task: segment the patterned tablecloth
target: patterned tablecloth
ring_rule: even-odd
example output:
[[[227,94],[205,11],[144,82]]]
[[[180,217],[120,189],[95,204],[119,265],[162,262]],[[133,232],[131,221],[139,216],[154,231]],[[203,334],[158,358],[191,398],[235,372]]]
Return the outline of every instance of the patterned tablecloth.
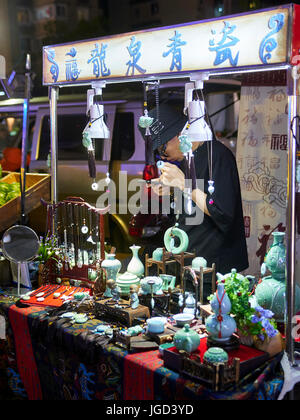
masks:
[[[0,340],[0,399],[11,398],[37,400],[41,399],[52,400],[148,400],[171,401],[177,400],[240,399],[277,399],[283,386],[283,372],[280,365],[281,355],[271,360],[259,369],[253,372],[242,380],[237,387],[232,388],[223,393],[215,393],[197,383],[183,378],[177,373],[165,368],[158,351],[132,354],[108,343],[107,339],[96,335],[92,332],[101,321],[92,319],[83,324],[72,324],[67,320],[47,312],[47,308],[32,307],[24,309],[17,308],[12,300],[0,297],[0,314],[6,318],[6,340]]]

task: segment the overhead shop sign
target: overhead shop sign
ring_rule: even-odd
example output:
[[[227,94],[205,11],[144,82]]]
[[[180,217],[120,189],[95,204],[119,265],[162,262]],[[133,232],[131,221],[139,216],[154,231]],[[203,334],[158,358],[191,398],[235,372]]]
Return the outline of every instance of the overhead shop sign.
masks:
[[[4,56],[0,55],[0,79],[5,79],[6,77],[6,62]]]
[[[261,65],[271,65],[288,62],[288,38],[289,16],[292,11],[292,5],[263,11],[186,24],[129,33],[85,41],[43,47],[43,85],[53,85],[76,84],[98,80],[131,79],[140,79],[152,76],[188,73],[195,71],[245,67]]]

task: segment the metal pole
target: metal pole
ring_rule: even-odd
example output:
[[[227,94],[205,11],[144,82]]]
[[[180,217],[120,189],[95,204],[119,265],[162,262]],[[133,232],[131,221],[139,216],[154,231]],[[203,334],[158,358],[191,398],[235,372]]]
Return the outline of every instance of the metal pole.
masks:
[[[296,188],[296,162],[297,154],[296,141],[293,135],[297,136],[297,122],[295,118],[297,115],[297,92],[298,76],[292,68],[287,71],[288,77],[288,121],[289,125],[288,130],[288,166],[287,189],[287,247],[286,276],[286,293],[287,307],[286,330],[286,349],[290,363],[293,367],[295,364],[295,357],[294,353],[295,349],[295,344],[292,336],[293,318],[295,315],[295,288],[296,284],[295,269],[296,228],[295,210]]]
[[[59,87],[50,87],[50,133],[51,155],[51,202],[56,205],[57,201],[57,177],[58,149],[57,126],[57,111],[58,91]]]
[[[20,173],[20,178],[21,200],[21,224],[25,226],[25,219],[26,215],[25,204],[26,178],[27,156],[28,137],[29,131],[29,107],[31,91],[31,58],[29,54],[27,54],[26,59],[25,87],[25,91],[23,107],[23,117],[22,140],[22,153]]]
[[[50,101],[50,133],[51,155],[51,203],[55,205],[58,201],[57,176],[58,156],[58,148],[57,125],[57,104],[59,91],[59,87],[50,87],[50,93],[49,91]],[[52,215],[51,225],[53,234],[56,232],[56,211],[54,208]]]

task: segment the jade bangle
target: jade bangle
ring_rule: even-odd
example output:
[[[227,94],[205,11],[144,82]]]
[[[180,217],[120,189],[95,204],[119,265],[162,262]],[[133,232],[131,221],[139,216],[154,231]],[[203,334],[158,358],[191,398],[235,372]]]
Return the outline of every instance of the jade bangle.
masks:
[[[176,255],[186,251],[188,249],[189,241],[189,240],[188,236],[185,231],[176,227],[171,227],[165,232],[164,239],[164,243],[167,250],[167,251],[172,253]],[[177,237],[178,238],[180,242],[179,246],[176,247],[172,246],[172,241],[173,237]]]

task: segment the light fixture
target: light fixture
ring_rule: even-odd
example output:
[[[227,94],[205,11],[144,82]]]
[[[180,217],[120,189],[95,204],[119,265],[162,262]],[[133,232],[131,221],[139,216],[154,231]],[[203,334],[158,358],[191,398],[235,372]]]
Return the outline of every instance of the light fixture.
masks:
[[[203,79],[197,79],[192,82],[186,83],[185,88],[185,101],[184,112],[188,117],[188,121],[185,126],[183,130],[182,135],[188,135],[189,142],[199,142],[212,141],[213,137],[212,132],[205,120],[205,103],[199,99],[193,100],[193,94],[195,90],[203,89]]]
[[[88,134],[91,139],[110,139],[110,132],[104,120],[104,106],[99,103],[102,98],[102,90],[105,86],[105,82],[100,82],[102,83],[95,85],[94,89],[89,89],[87,92],[87,114],[89,117],[89,121],[84,130],[82,134]]]
[[[209,177],[207,190],[211,197],[208,204],[213,205],[214,203],[212,196],[215,190],[214,183],[212,179],[212,146],[213,134],[211,129],[205,119],[206,112],[204,98],[202,93],[204,81],[208,79],[208,75],[205,73],[198,73],[190,76],[191,82],[185,84],[185,98],[184,113],[188,116],[188,120],[179,138],[180,144],[180,149],[184,155],[187,163],[186,176],[192,184],[187,188],[186,199],[186,207],[188,214],[192,215],[192,192],[195,187],[196,189],[196,176],[193,149],[193,143],[198,142],[200,143],[207,142]],[[197,90],[201,90],[202,101],[200,100]],[[195,90],[197,94],[196,99],[192,99]]]
[[[83,131],[83,145],[87,148],[88,154],[89,175],[93,180],[91,187],[96,192],[99,186],[96,182],[96,171],[95,148],[95,139],[110,139],[110,131],[105,122],[104,106],[100,102],[102,99],[102,90],[107,84],[103,81],[99,82],[92,83],[92,89],[87,90],[87,114],[89,118],[89,121]],[[106,181],[107,187],[110,182],[109,172],[106,175]]]

